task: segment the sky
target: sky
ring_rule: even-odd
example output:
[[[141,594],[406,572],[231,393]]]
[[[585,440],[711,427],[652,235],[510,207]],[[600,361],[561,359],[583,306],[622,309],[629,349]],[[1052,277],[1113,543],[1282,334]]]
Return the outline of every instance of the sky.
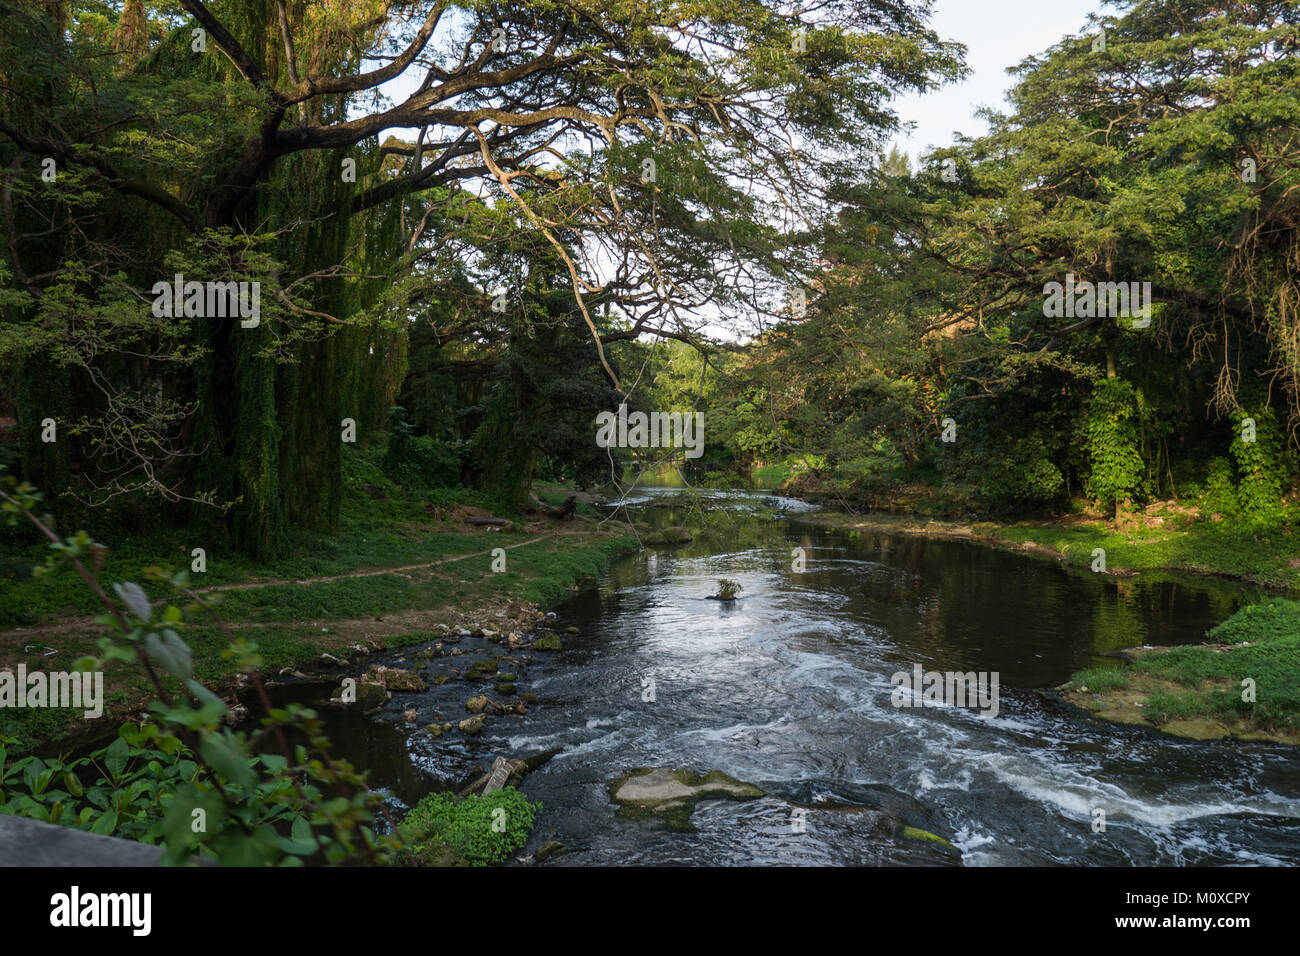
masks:
[[[965,79],[926,94],[896,97],[892,105],[902,121],[914,123],[914,130],[895,137],[894,143],[907,153],[915,170],[920,155],[932,148],[951,144],[955,132],[976,136],[986,131],[986,124],[973,114],[981,106],[1006,109],[1005,96],[1014,79],[1005,71],[1031,54],[1041,53],[1067,35],[1082,35],[1087,28],[1088,14],[1103,11],[1103,0],[935,0],[930,26],[944,39],[966,44],[966,64],[972,73]],[[413,91],[419,71],[410,71],[384,87],[384,92],[398,103]],[[722,338],[735,339],[734,331],[709,323],[703,331]],[[405,139],[414,136],[413,130],[393,130]]]
[[[901,120],[915,122],[915,130],[894,140],[901,150],[908,154],[915,169],[919,155],[934,147],[950,145],[955,131],[972,136],[984,133],[988,126],[973,115],[980,105],[1006,110],[1004,95],[1014,81],[1005,71],[1030,54],[1040,53],[1067,35],[1081,35],[1085,30],[1089,13],[1103,11],[1102,0],[936,0],[931,26],[944,40],[954,40],[967,45],[967,65],[973,72],[967,79],[927,94],[899,97],[893,102]]]

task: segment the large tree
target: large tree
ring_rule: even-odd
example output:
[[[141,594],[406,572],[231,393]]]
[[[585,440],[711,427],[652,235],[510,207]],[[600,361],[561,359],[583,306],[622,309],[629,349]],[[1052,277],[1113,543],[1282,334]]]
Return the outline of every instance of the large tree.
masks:
[[[626,393],[604,346],[646,334],[692,339],[703,319],[766,307],[765,286],[808,267],[789,235],[817,220],[826,173],[895,127],[887,99],[895,89],[922,89],[958,71],[956,52],[925,27],[926,0],[837,0],[808,7],[778,0],[695,0],[660,5],[631,0],[528,0],[512,3],[379,0],[322,4],[291,0],[111,4],[4,0],[0,114],[8,265],[18,295],[5,299],[5,334],[24,357],[19,411],[31,477],[56,491],[75,488],[96,454],[35,446],[40,420],[104,411],[120,388],[92,388],[105,363],[117,361],[124,394],[136,395],[161,364],[181,365],[160,404],[117,400],[117,419],[139,426],[149,442],[114,448],[129,464],[94,483],[101,492],[150,491],[231,506],[232,532],[244,548],[273,554],[287,518],[329,527],[338,498],[337,431],[363,387],[389,395],[404,322],[427,302],[465,294],[464,283],[444,283],[446,255],[506,230],[504,241],[544,242],[563,265],[576,311],[615,390]],[[184,321],[153,335],[130,309],[141,289],[185,263],[201,278],[256,278],[267,284],[269,305],[260,328],[198,328]],[[52,159],[61,177],[51,190],[39,178],[41,160]],[[109,318],[90,333],[72,314],[87,310]],[[492,290],[480,289],[465,308],[489,309]],[[601,307],[616,320],[602,329],[595,318]]]

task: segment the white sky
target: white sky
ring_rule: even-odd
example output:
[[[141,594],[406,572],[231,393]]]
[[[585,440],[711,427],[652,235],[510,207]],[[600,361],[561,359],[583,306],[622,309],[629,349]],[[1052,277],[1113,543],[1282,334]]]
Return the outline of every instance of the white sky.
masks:
[[[986,106],[1006,111],[1005,93],[1013,84],[1013,78],[1005,72],[1028,55],[1042,52],[1066,36],[1083,34],[1089,13],[1102,11],[1102,0],[937,0],[931,26],[944,39],[964,43],[967,47],[966,61],[973,74],[965,80],[924,95],[910,95],[894,100],[899,119],[916,123],[913,133],[896,138],[897,146],[909,155],[915,170],[919,155],[933,148],[951,145],[955,131],[974,137],[987,131],[987,125],[973,115],[977,107]]]

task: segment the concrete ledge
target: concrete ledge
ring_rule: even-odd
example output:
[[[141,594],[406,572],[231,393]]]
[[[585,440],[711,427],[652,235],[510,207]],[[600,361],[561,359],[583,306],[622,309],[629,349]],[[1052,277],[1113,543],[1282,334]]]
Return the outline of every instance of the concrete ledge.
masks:
[[[163,849],[134,841],[94,834],[83,831],[0,813],[0,867],[158,867]]]

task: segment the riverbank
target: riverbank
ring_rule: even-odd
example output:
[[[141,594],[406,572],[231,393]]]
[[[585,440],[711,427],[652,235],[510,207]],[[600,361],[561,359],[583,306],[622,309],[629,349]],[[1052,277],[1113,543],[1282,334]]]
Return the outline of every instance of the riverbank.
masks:
[[[599,574],[611,561],[640,547],[636,539],[580,513],[563,522],[539,514],[503,515],[507,520],[497,528],[468,523],[489,515],[489,510],[446,497],[438,505],[407,494],[373,474],[349,488],[340,535],[303,541],[283,560],[263,567],[225,556],[215,547],[206,555],[207,572],[191,574],[195,591],[216,602],[220,625],[201,613],[192,614],[182,636],[192,649],[195,675],[233,702],[239,690],[233,663],[222,655],[232,635],[257,641],[267,678],[311,676],[389,649],[426,643],[448,633],[493,631],[507,636],[526,632],[546,610]],[[70,671],[107,630],[94,621],[95,598],[70,569],[50,578],[5,581],[3,608],[12,626],[0,630],[0,671]],[[111,662],[105,669],[104,715],[87,720],[80,709],[7,707],[0,712],[0,734],[15,737],[10,753],[79,749],[111,737],[122,720],[136,717],[153,697],[153,689],[134,663]],[[167,587],[150,581],[145,569],[172,561],[170,571],[189,564],[189,548],[167,547],[152,539],[140,542],[126,541],[108,553],[102,581],[137,581],[156,603],[170,596]]]
[[[1091,668],[1076,674],[1059,689],[1064,701],[1098,718],[1119,723],[1145,726],[1178,736],[1207,741],[1231,736],[1300,746],[1300,602],[1275,598],[1245,607],[1207,633],[1208,644],[1178,647],[1137,647],[1123,652],[1123,666]]]

